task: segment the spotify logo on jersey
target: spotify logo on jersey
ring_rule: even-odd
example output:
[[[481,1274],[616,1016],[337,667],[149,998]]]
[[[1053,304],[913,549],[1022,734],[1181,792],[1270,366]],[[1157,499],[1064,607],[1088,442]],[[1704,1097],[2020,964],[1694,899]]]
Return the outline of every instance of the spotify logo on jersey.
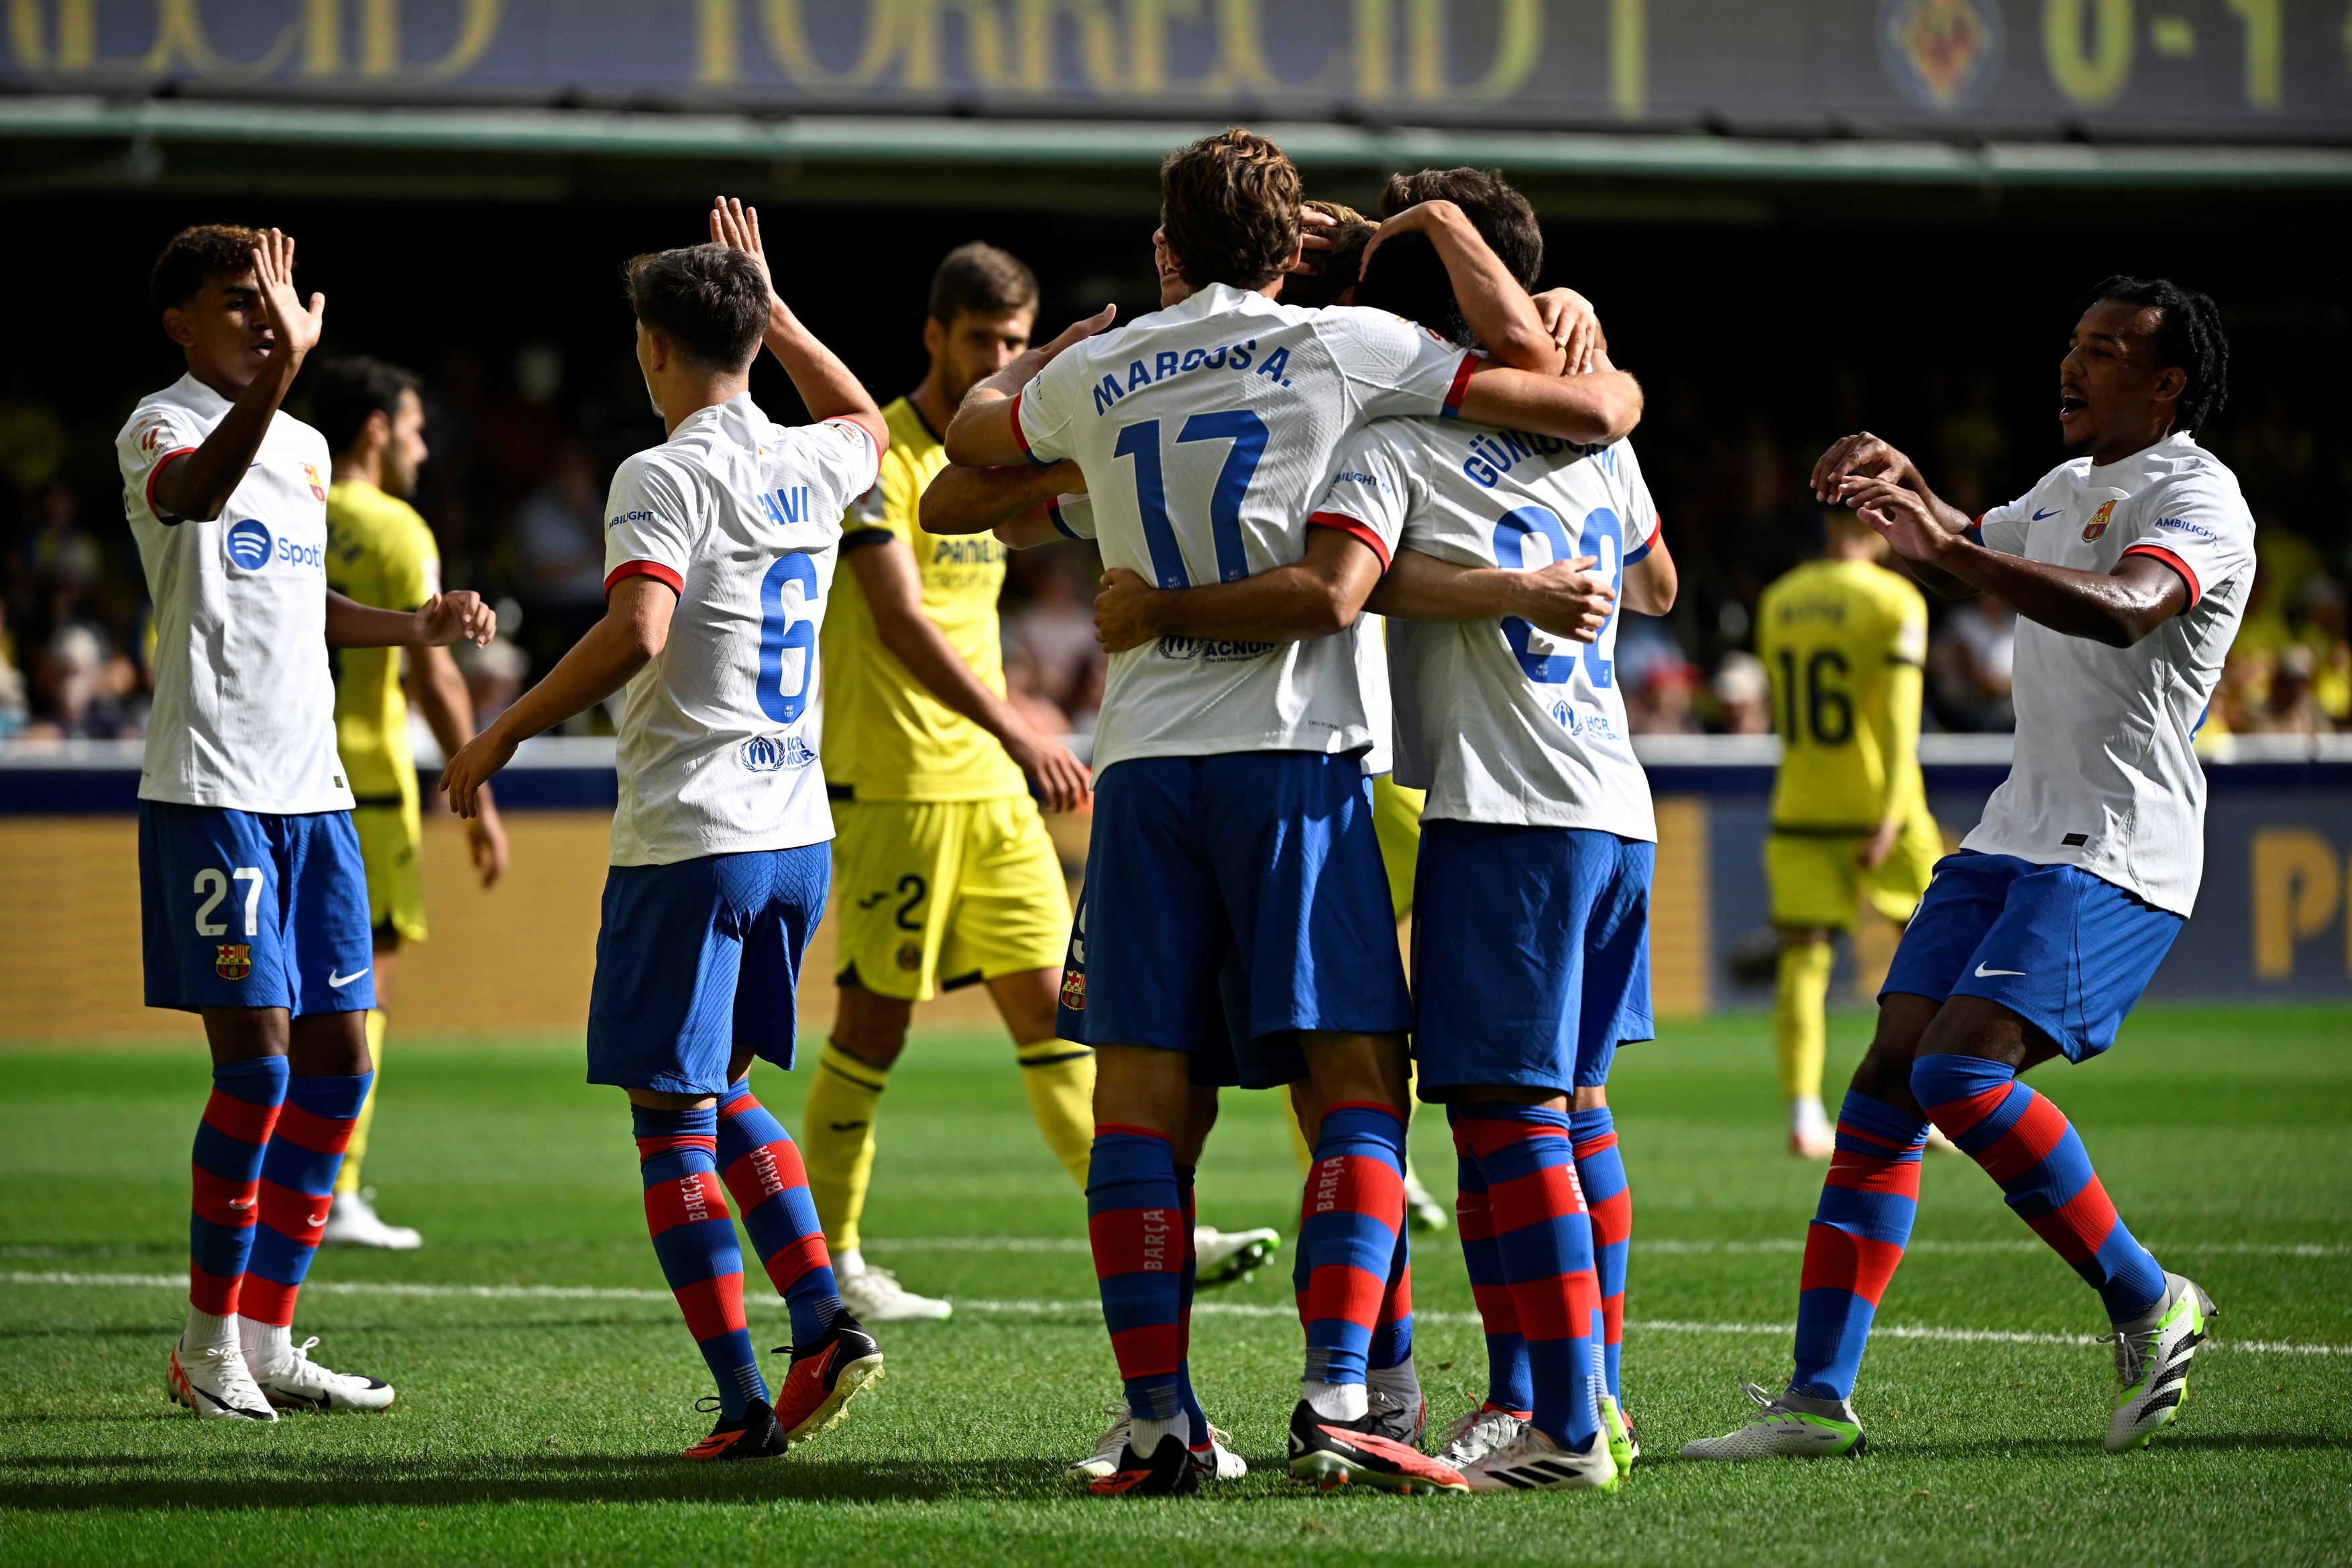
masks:
[[[226,545],[229,559],[236,565],[249,571],[257,570],[267,564],[272,553],[272,538],[267,527],[257,520],[247,519],[234,523],[227,531]]]

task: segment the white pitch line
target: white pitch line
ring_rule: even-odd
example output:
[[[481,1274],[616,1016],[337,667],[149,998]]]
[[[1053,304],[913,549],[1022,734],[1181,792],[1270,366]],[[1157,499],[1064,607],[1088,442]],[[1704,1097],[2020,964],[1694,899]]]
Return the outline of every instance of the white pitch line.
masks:
[[[1084,1237],[942,1237],[870,1238],[864,1245],[867,1251],[1087,1253],[1091,1246]],[[2352,1256],[2352,1246],[2305,1243],[2184,1242],[2151,1244],[2151,1251],[2166,1254],[2227,1255],[2312,1258]],[[1704,1239],[1634,1239],[1633,1251],[1655,1256],[1770,1253],[1801,1254],[1805,1244],[1801,1236],[1751,1240]],[[2046,1250],[2046,1245],[2035,1237],[1984,1240],[1919,1240],[1910,1243],[1906,1251],[1936,1254],[2032,1254]]]
[[[341,1296],[509,1300],[598,1300],[668,1303],[671,1293],[652,1289],[318,1281],[304,1285],[304,1292]],[[1979,1342],[2083,1347],[2101,1342],[2088,1335],[1887,1324],[1874,1327],[1874,1334],[1887,1338],[1966,1343]],[[184,1289],[187,1281],[183,1275],[14,1271],[0,1276],[0,1283],[26,1286]],[[1791,1336],[1793,1323],[1720,1323],[1672,1320],[1628,1321],[1626,1331],[1716,1336]],[[1034,1316],[1100,1313],[1099,1302],[1084,1299],[1064,1300],[962,1299],[955,1303],[961,1310],[985,1315]],[[2203,1348],[2308,1356],[2352,1356],[2352,1345],[2216,1339]],[[1198,1316],[1297,1320],[1291,1305],[1196,1302],[1192,1311]],[[1480,1321],[1475,1312],[1416,1311],[1419,1322],[1473,1325]]]

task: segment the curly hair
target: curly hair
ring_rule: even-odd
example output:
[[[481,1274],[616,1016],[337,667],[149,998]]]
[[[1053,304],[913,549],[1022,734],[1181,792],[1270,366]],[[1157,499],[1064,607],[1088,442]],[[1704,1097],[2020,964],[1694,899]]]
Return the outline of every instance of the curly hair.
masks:
[[[184,229],[171,238],[160,253],[150,273],[149,294],[151,306],[159,313],[185,303],[199,292],[207,278],[216,275],[238,278],[253,270],[253,253],[260,246],[261,235],[256,228],[231,225],[198,225]]]
[[[1279,276],[1299,244],[1303,182],[1296,167],[1275,143],[1235,127],[1171,152],[1160,165],[1161,224],[1185,281],[1196,289],[1217,282],[1254,290]]]
[[[638,321],[670,339],[690,362],[708,369],[736,374],[748,368],[760,346],[769,317],[771,291],[758,263],[751,256],[717,243],[704,244],[634,257],[625,266],[625,289]]]
[[[1312,253],[1318,260],[1318,270],[1313,274],[1291,273],[1285,277],[1281,299],[1282,303],[1317,309],[1328,307],[1358,282],[1362,253],[1376,226],[1372,220],[1341,204],[1319,199],[1306,201],[1304,207],[1335,219],[1334,225],[1318,231],[1330,241],[1331,250]]]
[[[2179,367],[2187,379],[2178,403],[2174,428],[2193,432],[2220,412],[2226,403],[2229,347],[2217,304],[2208,295],[2179,286],[2168,279],[2147,279],[2117,274],[2102,280],[2082,301],[2084,309],[2105,299],[2158,310],[2160,318],[2151,344],[2157,368]]]

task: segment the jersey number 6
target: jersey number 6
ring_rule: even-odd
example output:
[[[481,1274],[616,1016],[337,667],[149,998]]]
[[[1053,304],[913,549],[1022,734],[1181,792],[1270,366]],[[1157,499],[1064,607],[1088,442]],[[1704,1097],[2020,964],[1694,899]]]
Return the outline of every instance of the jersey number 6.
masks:
[[[761,624],[756,697],[761,711],[777,723],[789,725],[802,717],[814,679],[817,654],[816,623],[812,620],[793,618],[785,601],[786,584],[799,584],[803,608],[820,596],[814,565],[806,554],[796,552],[781,556],[766,573],[761,590]],[[785,655],[795,650],[802,654],[796,686],[785,689]]]

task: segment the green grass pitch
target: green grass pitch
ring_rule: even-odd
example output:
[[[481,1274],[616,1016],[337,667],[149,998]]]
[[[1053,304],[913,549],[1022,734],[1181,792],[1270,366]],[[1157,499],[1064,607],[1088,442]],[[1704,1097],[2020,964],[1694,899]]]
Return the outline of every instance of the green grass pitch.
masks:
[[[1681,1440],[1725,1429],[1744,1412],[1736,1380],[1784,1378],[1801,1237],[1821,1171],[1781,1154],[1764,1020],[1738,1016],[1684,1026],[1621,1057],[1614,1091],[1635,1200],[1625,1384],[1650,1456],[1619,1495],[1407,1500],[1294,1488],[1277,1466],[1300,1352],[1283,1261],[1245,1286],[1203,1298],[1192,1353],[1204,1400],[1254,1473],[1185,1503],[1089,1500],[1062,1471],[1096,1435],[1117,1385],[1092,1298],[1081,1204],[1031,1129],[1009,1049],[994,1039],[918,1037],[887,1096],[869,1236],[911,1287],[960,1299],[953,1322],[884,1329],[890,1373],[836,1431],[770,1464],[704,1468],[673,1457],[708,1425],[690,1406],[708,1383],[646,1245],[627,1117],[617,1091],[583,1087],[576,1045],[394,1040],[369,1174],[391,1218],[424,1228],[425,1249],[404,1257],[323,1253],[298,1322],[328,1363],[394,1380],[401,1402],[379,1417],[292,1417],[268,1430],[198,1424],[167,1405],[160,1385],[185,1246],[186,1155],[205,1079],[194,1051],[0,1052],[0,1562],[78,1564],[415,1562],[663,1563],[1495,1563],[2346,1562],[2352,1542],[2352,1016],[2340,1010],[2147,1009],[2105,1061],[2035,1075],[2076,1122],[2126,1218],[2168,1264],[2203,1281],[2223,1310],[2182,1420],[2147,1453],[2112,1458],[2100,1451],[2110,1380],[2096,1300],[2002,1207],[1993,1185],[1964,1158],[1929,1157],[1916,1246],[1884,1303],[1882,1325],[1857,1400],[1874,1445],[1865,1459],[1706,1468],[1674,1458]],[[1202,1169],[1202,1214],[1213,1224],[1294,1226],[1297,1183],[1270,1095],[1233,1094]],[[1417,1244],[1420,1363],[1440,1421],[1479,1386],[1483,1358],[1458,1253],[1450,1235]],[[1442,1119],[1424,1115],[1412,1135],[1420,1173],[1443,1197],[1453,1184]],[[782,1343],[785,1316],[753,1268],[753,1331]],[[762,1066],[754,1086],[792,1122],[803,1086]],[[1861,1048],[1865,1017],[1834,1023],[1832,1079]]]

